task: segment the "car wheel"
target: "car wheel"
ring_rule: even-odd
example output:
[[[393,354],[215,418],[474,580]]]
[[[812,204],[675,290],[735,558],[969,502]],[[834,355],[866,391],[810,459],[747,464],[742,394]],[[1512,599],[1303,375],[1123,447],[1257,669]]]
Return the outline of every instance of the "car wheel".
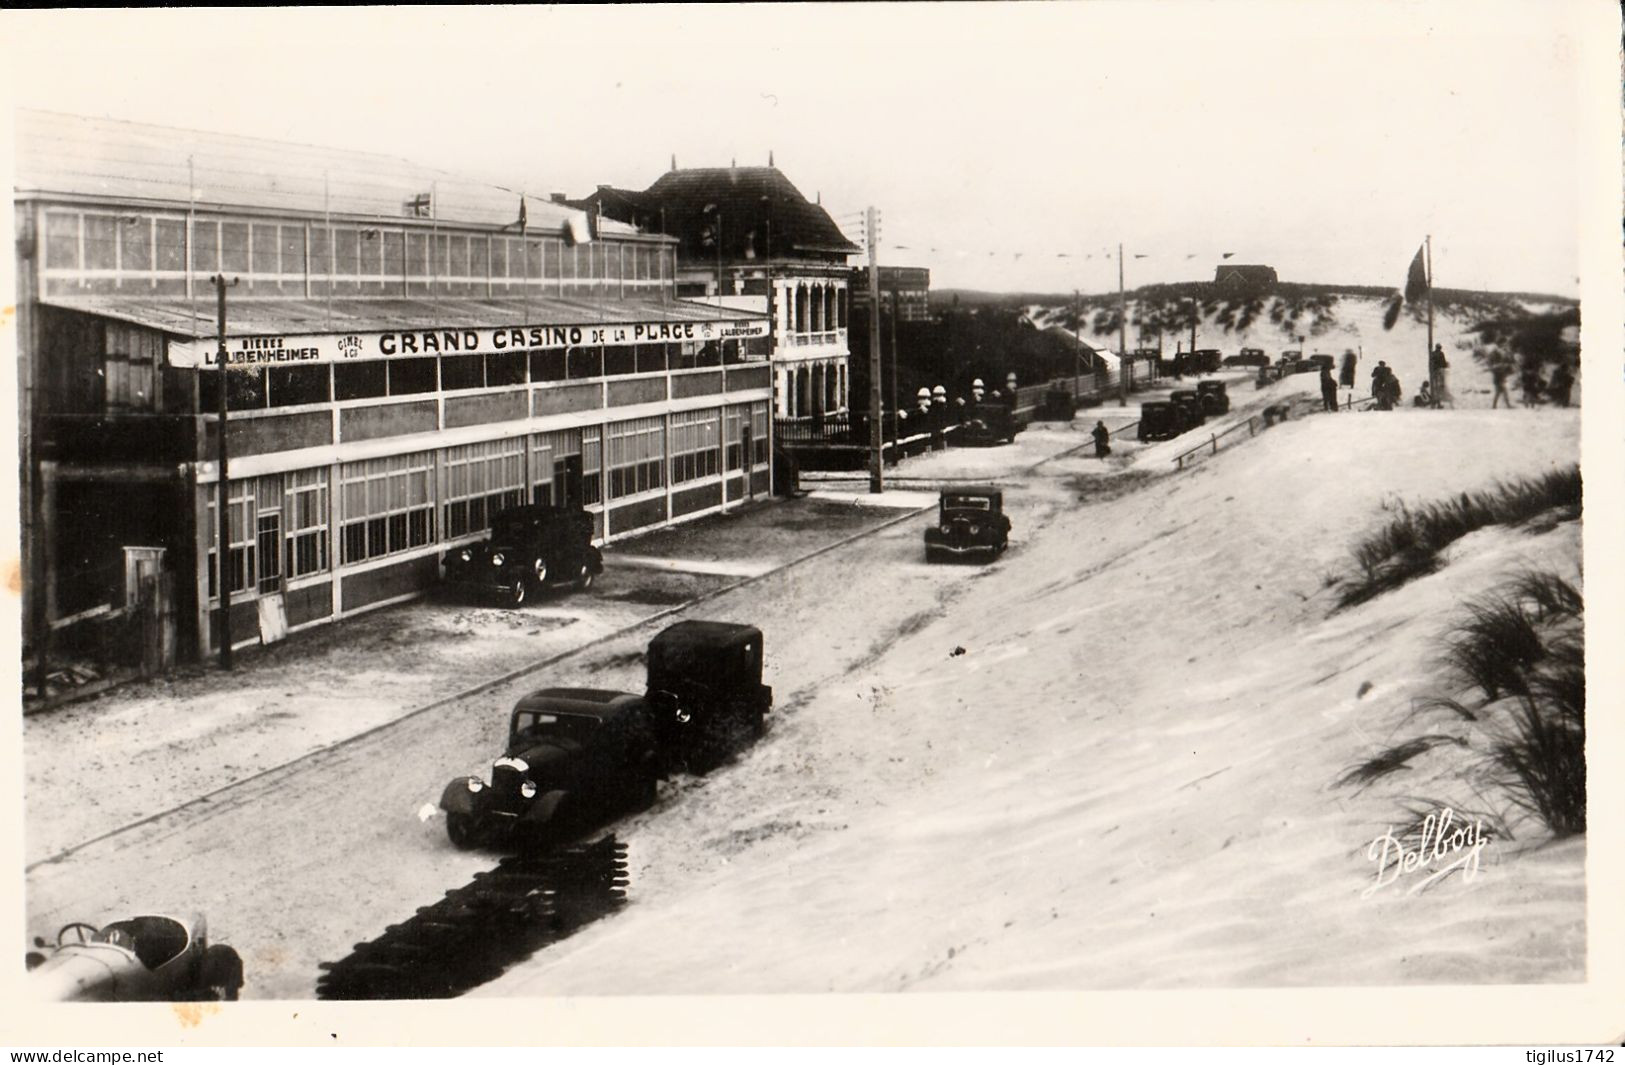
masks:
[[[232,947],[221,945],[209,946],[204,955],[201,972],[201,983],[213,999],[220,1001],[237,1001],[244,982],[243,966],[240,956]]]
[[[511,608],[516,609],[524,605],[528,597],[528,590],[526,580],[522,577],[517,577],[508,585],[505,591],[506,603]]]
[[[578,590],[585,591],[591,588],[595,580],[595,575],[589,561],[584,559],[580,564],[580,569],[576,583]]]
[[[458,850],[469,850],[479,843],[477,825],[473,815],[458,812],[447,812],[447,833],[450,841]]]
[[[546,583],[548,576],[548,567],[546,561],[543,557],[538,556],[533,562],[531,568],[531,576],[537,588],[541,588]]]

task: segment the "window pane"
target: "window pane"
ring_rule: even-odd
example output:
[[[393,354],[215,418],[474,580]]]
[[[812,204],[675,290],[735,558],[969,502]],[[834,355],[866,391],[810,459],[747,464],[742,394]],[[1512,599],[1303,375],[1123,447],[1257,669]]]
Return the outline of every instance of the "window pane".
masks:
[[[524,352],[503,352],[484,355],[486,382],[488,387],[523,385],[526,381],[527,360]]]
[[[476,354],[468,355],[442,356],[441,361],[441,387],[448,391],[452,390],[480,388],[484,386],[484,357]]]
[[[437,358],[428,358],[388,360],[389,394],[396,395],[430,392],[436,390]]]
[[[335,395],[339,401],[380,397],[387,394],[387,364],[379,359],[354,363],[341,363],[333,366]]]
[[[274,367],[269,370],[269,406],[285,406],[310,403],[320,403],[329,401],[329,367],[325,365],[312,365],[280,368]]]

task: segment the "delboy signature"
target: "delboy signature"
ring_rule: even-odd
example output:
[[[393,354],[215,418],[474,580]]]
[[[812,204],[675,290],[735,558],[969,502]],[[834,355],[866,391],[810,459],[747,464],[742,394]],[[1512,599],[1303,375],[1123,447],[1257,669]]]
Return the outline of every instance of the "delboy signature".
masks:
[[[1437,813],[1425,816],[1413,847],[1407,847],[1408,833],[1404,840],[1394,836],[1391,828],[1375,838],[1367,849],[1367,859],[1377,863],[1376,880],[1361,893],[1365,899],[1398,881],[1404,875],[1427,869],[1430,874],[1411,886],[1406,894],[1414,894],[1459,868],[1464,882],[1471,882],[1479,872],[1481,853],[1490,840],[1480,819],[1470,823],[1456,818],[1455,812],[1448,807]]]

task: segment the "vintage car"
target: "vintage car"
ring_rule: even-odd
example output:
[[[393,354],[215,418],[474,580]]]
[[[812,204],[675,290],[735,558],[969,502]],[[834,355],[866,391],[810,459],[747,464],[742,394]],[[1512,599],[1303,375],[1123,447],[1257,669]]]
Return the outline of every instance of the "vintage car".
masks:
[[[1007,547],[1011,522],[1002,510],[1002,489],[986,486],[967,486],[944,490],[940,493],[938,522],[926,529],[924,536],[926,559],[930,561],[950,557],[980,556],[986,558],[998,557]]]
[[[1252,347],[1243,347],[1237,355],[1225,357],[1223,361],[1224,366],[1247,367],[1265,367],[1270,365],[1270,360],[1263,349]]]
[[[772,688],[762,683],[763,637],[754,626],[712,621],[681,621],[663,630],[648,644],[645,694],[577,688],[544,688],[522,698],[511,712],[507,745],[487,779],[472,776],[455,779],[443,791],[440,806],[446,812],[448,837],[459,848],[514,842],[544,843],[558,840],[621,811],[653,803],[659,780],[680,768],[703,774],[720,762],[743,741],[761,736],[772,701]]]
[[[1070,388],[1055,388],[1046,391],[1036,413],[1038,420],[1055,421],[1070,421],[1075,417],[1078,404],[1077,398]]]
[[[44,999],[55,1001],[176,1001],[236,1000],[244,983],[242,960],[230,946],[208,944],[206,922],[200,914],[183,919],[162,915],[143,915],[117,921],[100,928],[84,922],[72,922],[60,928],[53,947],[40,937],[25,958],[31,985]]]
[[[1012,442],[1022,428],[1012,408],[1006,404],[982,402],[973,407],[955,435],[953,442],[959,446],[989,446]]]
[[[1206,415],[1201,401],[1198,392],[1192,390],[1172,391],[1169,398],[1172,403],[1183,408],[1187,415],[1186,429],[1204,424]]]
[[[444,790],[439,804],[445,812],[448,837],[456,847],[465,848],[520,839],[536,843],[588,825],[605,813],[653,803],[658,782],[665,774],[653,709],[644,698],[630,693],[574,688],[545,688],[523,697],[511,712],[507,745],[492,767],[489,781],[473,775],[452,781]]]
[[[1198,383],[1197,394],[1206,415],[1215,416],[1227,413],[1230,407],[1226,383],[1221,381],[1203,381]]]
[[[1304,361],[1306,365],[1297,372],[1317,372],[1323,367],[1336,373],[1336,361],[1333,355],[1326,354],[1314,354]]]
[[[1218,349],[1197,349],[1191,353],[1191,364],[1194,368],[1194,372],[1201,374],[1213,373],[1219,371],[1222,365],[1222,352]]]
[[[593,516],[579,509],[535,505],[512,508],[496,514],[487,540],[449,551],[442,558],[447,585],[500,595],[509,606],[519,607],[547,586],[570,584],[585,591],[603,570],[602,553],[591,543],[594,532]]]
[[[698,773],[707,772],[737,747],[765,733],[765,716],[772,708],[773,688],[761,682],[764,663],[763,633],[754,626],[719,621],[685,620],[667,627],[650,641],[646,658],[646,698],[655,706],[663,751],[670,764]]]
[[[1157,441],[1171,439],[1177,436],[1188,428],[1188,419],[1182,407],[1169,401],[1147,401],[1141,404],[1141,413],[1136,438],[1141,442]]]

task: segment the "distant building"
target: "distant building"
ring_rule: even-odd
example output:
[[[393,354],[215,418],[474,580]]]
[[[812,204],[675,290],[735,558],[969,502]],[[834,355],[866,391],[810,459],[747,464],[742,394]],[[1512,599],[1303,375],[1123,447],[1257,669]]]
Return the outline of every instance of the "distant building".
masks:
[[[891,315],[894,304],[902,309],[898,319],[901,322],[930,322],[932,318],[929,304],[930,272],[928,268],[880,266],[878,272],[881,308],[883,315]],[[861,316],[869,313],[869,271],[866,266],[853,271],[851,284],[853,312]]]
[[[707,297],[765,296],[772,327],[771,350],[776,414],[782,418],[807,418],[848,408],[849,256],[859,251],[818,203],[808,201],[776,167],[679,168],[674,167],[642,192],[601,186],[589,197],[568,202],[594,216],[633,224],[646,231],[676,237],[678,251],[676,289],[680,297]]]
[[[1220,264],[1215,271],[1214,284],[1222,288],[1242,290],[1255,290],[1265,288],[1276,283],[1278,279],[1275,269],[1264,265],[1240,265]]]
[[[390,157],[41,112],[18,112],[14,198],[23,443],[23,535],[30,634],[40,646],[75,617],[123,609],[149,575],[173,584],[170,637],[184,659],[218,648],[218,550],[224,546],[233,643],[258,641],[407,598],[438,582],[440,553],[481,537],[497,511],[525,502],[578,504],[592,514],[600,541],[728,507],[770,488],[768,328],[764,314],[676,299],[676,240],[518,194]],[[229,485],[220,485],[215,274],[227,276]],[[217,545],[218,507],[228,510],[229,543]]]

